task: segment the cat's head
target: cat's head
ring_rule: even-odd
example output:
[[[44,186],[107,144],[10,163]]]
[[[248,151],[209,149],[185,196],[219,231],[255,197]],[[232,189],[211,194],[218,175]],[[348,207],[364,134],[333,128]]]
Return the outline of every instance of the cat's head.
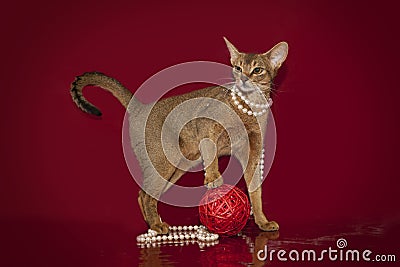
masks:
[[[287,57],[288,51],[288,44],[285,42],[280,42],[267,52],[260,54],[243,53],[238,51],[237,48],[224,37],[224,39],[229,50],[231,58],[230,60],[233,67],[233,74],[237,88],[244,93],[249,93],[258,89],[267,94],[270,92],[273,78],[276,76],[278,70]]]

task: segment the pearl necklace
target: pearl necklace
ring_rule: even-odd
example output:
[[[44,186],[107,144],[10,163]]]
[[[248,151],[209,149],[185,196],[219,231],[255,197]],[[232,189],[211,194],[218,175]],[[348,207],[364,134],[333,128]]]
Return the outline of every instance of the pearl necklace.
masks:
[[[147,246],[149,248],[151,243],[154,246],[164,244],[179,243],[183,244],[186,240],[187,245],[190,239],[192,244],[197,240],[200,247],[204,247],[205,244],[210,245],[215,245],[214,241],[217,241],[219,235],[208,232],[205,226],[201,225],[197,225],[193,226],[170,226],[169,228],[170,232],[166,235],[158,235],[156,231],[149,229],[147,233],[139,235],[136,239],[138,243],[141,247]]]
[[[262,183],[264,171],[264,156],[265,158],[264,152],[265,152],[264,148],[262,148],[262,152],[260,158],[259,166],[260,170],[260,179]]]
[[[273,102],[271,98],[269,98],[265,104],[259,104],[254,103],[247,99],[245,97],[241,91],[234,86],[231,89],[231,95],[235,105],[239,108],[238,109],[250,116],[254,116],[255,117],[260,116],[267,112],[267,109],[271,107]],[[239,102],[238,97],[247,105],[249,106],[249,109],[246,108]],[[261,111],[254,111],[254,109],[261,109]]]

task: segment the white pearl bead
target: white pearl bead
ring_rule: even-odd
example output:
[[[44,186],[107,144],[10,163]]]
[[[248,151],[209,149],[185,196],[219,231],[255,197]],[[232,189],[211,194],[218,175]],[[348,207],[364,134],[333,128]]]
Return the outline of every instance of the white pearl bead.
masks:
[[[244,102],[245,98],[244,95],[243,97],[242,95],[241,98]]]
[[[234,103],[236,105],[240,104],[239,103],[239,101],[235,100]]]
[[[191,234],[190,237],[191,238],[193,239],[197,236],[195,234]]]
[[[196,230],[197,231],[199,227],[196,225],[194,226],[194,230]]]
[[[266,113],[266,111],[268,110],[264,109],[263,108],[262,113]]]
[[[159,234],[157,237],[156,235],[156,240],[159,241],[161,241],[162,238]]]
[[[243,109],[243,106],[242,105],[238,105],[239,110],[240,109]]]
[[[176,231],[178,229],[176,228],[178,227],[174,226],[172,227],[173,231]]]
[[[252,115],[252,111],[250,110],[246,113],[251,116]]]
[[[260,169],[263,170],[264,168],[264,166],[262,165],[260,165]]]
[[[151,240],[151,238],[150,237],[146,237],[145,240],[146,242],[150,242]]]
[[[210,241],[210,239],[208,236],[206,237],[205,238],[206,241]]]
[[[191,231],[193,230],[193,226],[189,226],[188,228],[190,232]]]
[[[187,226],[183,226],[182,228],[185,232],[186,231],[188,227]]]
[[[174,236],[170,235],[166,238],[171,241],[173,238],[173,237]]]
[[[180,231],[182,230],[182,226],[178,226],[177,228],[179,232]]]
[[[167,240],[168,237],[165,235],[163,235],[162,238],[163,241]]]
[[[243,113],[247,113],[247,108],[244,108],[242,109]]]
[[[233,100],[236,100],[237,98],[234,94],[232,97]]]
[[[154,237],[151,237],[151,241],[154,241],[152,242],[156,241],[156,237],[152,236]]]
[[[255,104],[251,102],[249,105],[251,106],[249,107],[254,107],[255,105]]]
[[[178,236],[180,237],[179,238],[182,240],[186,237],[182,234]]]
[[[189,234],[185,234],[185,239],[189,239],[190,237],[190,235]]]
[[[259,104],[255,104],[256,109],[257,108],[260,108],[260,105]]]
[[[253,114],[256,118],[258,116],[258,112],[253,112]]]
[[[250,101],[246,99],[245,102],[247,104],[251,103],[250,102]]]
[[[179,236],[178,235],[174,235],[173,239],[176,240],[180,239],[179,238]]]
[[[238,90],[237,89],[238,94],[237,92],[238,96],[242,96],[242,92],[241,92]]]

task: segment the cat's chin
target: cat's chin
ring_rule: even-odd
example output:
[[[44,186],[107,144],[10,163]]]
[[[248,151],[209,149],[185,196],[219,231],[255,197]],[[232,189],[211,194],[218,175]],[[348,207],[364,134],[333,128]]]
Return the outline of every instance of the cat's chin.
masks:
[[[256,87],[250,86],[240,86],[236,85],[237,89],[243,93],[250,94],[248,93],[257,92],[255,91],[260,90]]]

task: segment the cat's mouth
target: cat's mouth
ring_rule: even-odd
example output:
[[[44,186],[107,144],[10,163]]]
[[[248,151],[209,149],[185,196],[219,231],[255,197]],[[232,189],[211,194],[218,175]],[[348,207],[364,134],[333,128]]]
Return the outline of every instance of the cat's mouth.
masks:
[[[260,90],[259,87],[248,82],[244,82],[240,80],[240,81],[236,83],[236,87],[242,92],[245,93],[250,93],[255,91],[259,91]]]

